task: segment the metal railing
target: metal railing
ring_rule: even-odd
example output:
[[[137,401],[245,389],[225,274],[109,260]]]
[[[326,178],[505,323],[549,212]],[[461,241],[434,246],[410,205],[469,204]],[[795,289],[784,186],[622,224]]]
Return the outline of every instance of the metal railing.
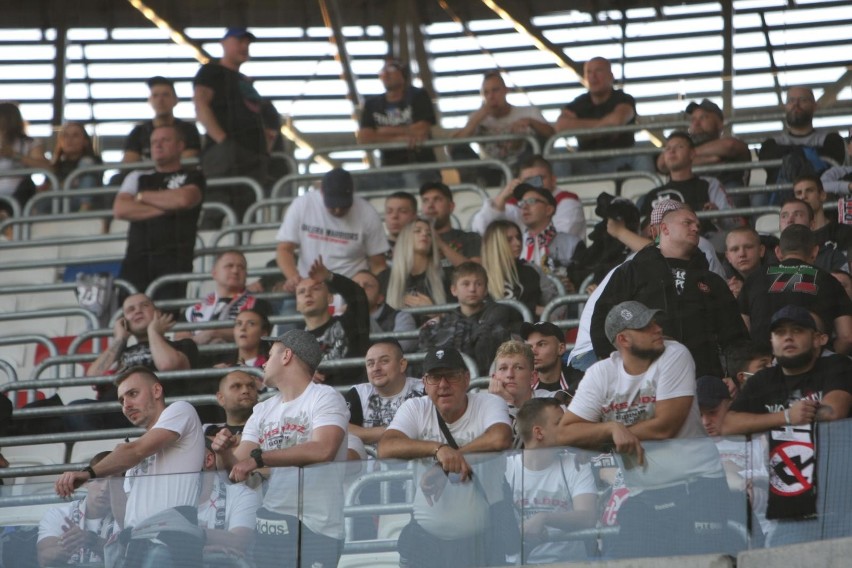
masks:
[[[52,169],[44,168],[19,168],[17,169],[4,170],[0,171],[0,178],[13,177],[28,177],[34,175],[41,175],[45,177],[47,181],[51,183],[53,187],[58,187],[60,186],[58,178]]]
[[[558,185],[585,183],[603,181],[617,181],[632,178],[644,178],[649,180],[657,186],[660,186],[666,183],[664,177],[656,173],[645,171],[637,170],[635,171],[620,171],[607,173],[583,175],[563,177],[557,178]]]
[[[125,171],[148,169],[154,169],[157,165],[149,159],[145,161],[131,162],[127,163],[119,162],[106,163],[80,167],[72,171],[65,179],[61,186],[63,190],[72,190],[73,183],[78,178],[88,174],[97,173],[105,174],[108,171],[114,170]],[[197,166],[200,162],[198,158],[186,158],[181,160],[182,167],[190,167]],[[58,184],[53,187],[61,187]]]
[[[458,169],[491,167],[501,170],[508,180],[513,178],[509,166],[500,160],[488,159],[481,160],[464,160],[444,162],[406,164],[402,165],[358,170],[354,170],[350,172],[356,180],[360,177],[394,173],[400,173],[436,170],[450,168]],[[286,176],[278,180],[273,186],[270,193],[271,198],[283,197],[283,188],[299,182],[312,182],[321,180],[324,173],[308,173],[306,174],[295,174]],[[396,188],[410,191],[417,188]],[[298,193],[291,190],[291,195]]]
[[[7,377],[7,382],[16,382],[19,380],[16,369],[14,365],[4,358],[0,358],[0,370],[6,373]]]
[[[0,346],[16,345],[36,343],[43,346],[48,353],[47,358],[58,356],[58,350],[56,346],[48,336],[39,334],[24,334],[22,335],[17,335],[4,337],[0,337]],[[13,370],[14,376],[13,381],[18,381],[17,372]],[[59,369],[57,368],[55,377],[59,378]],[[30,385],[26,390],[34,388],[34,385]]]
[[[149,297],[153,297],[160,287],[168,284],[177,283],[201,281],[208,281],[212,279],[209,273],[186,273],[165,275],[157,278],[151,282],[145,292]],[[254,277],[272,275],[280,275],[281,271],[276,267],[252,269],[247,272],[247,277]],[[232,247],[222,247],[222,251],[234,248]]]
[[[497,135],[478,136],[459,138],[438,138],[425,140],[417,146],[424,148],[433,148],[445,146],[472,144],[486,144],[492,142],[515,141],[524,141],[530,144],[534,154],[541,154],[541,145],[535,136],[518,134],[501,134]],[[302,171],[305,172],[318,156],[323,156],[330,159],[330,154],[340,152],[364,152],[368,154],[383,150],[409,150],[410,146],[404,142],[376,142],[378,143],[358,144],[317,148],[303,161]],[[446,162],[435,162],[439,168],[445,167]]]

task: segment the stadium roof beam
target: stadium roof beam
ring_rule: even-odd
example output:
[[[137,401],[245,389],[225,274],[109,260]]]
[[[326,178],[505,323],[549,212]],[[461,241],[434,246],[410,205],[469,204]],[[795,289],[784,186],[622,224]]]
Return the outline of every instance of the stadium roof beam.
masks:
[[[826,108],[834,106],[837,102],[837,98],[840,92],[852,82],[852,66],[848,66],[845,71],[838,80],[831,84],[826,86],[822,96],[819,98],[818,103],[821,107]]]
[[[65,92],[67,55],[66,51],[67,47],[67,28],[63,26],[56,28],[56,37],[54,42],[55,48],[55,57],[53,85],[52,116],[52,123],[53,127],[58,129],[63,123],[66,98]]]
[[[559,66],[575,73],[584,87],[588,86],[583,76],[583,66],[566,55],[564,51],[544,36],[530,21],[533,14],[526,8],[522,14],[522,5],[513,3],[509,0],[482,0],[483,4],[493,11],[498,17],[511,24],[517,32],[530,38],[538,49],[554,56]]]
[[[171,25],[168,21],[161,17],[151,8],[146,5],[140,0],[127,0],[130,5],[157,27],[167,33],[172,42],[189,48],[192,52],[195,59],[203,65],[209,62],[212,58],[201,46],[184,34],[182,30]]]
[[[353,117],[357,122],[359,110],[361,106],[361,99],[356,87],[354,75],[352,71],[351,62],[347,48],[345,38],[340,25],[341,19],[338,0],[318,0],[326,26],[332,31],[331,42],[336,47],[335,59],[341,64],[342,78],[347,85],[348,97],[353,106]]]

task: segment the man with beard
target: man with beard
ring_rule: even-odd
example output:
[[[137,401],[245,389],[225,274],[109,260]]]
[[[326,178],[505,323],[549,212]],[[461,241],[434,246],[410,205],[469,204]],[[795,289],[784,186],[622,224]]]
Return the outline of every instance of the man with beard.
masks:
[[[351,279],[356,283],[361,286],[366,295],[369,307],[371,322],[371,332],[399,332],[414,331],[417,327],[414,318],[410,313],[397,310],[386,304],[381,282],[377,276],[366,269],[355,274]],[[413,352],[417,346],[417,339],[398,340],[404,352]]]
[[[608,357],[613,348],[605,332],[605,319],[613,306],[628,299],[639,301],[650,307],[666,311],[658,320],[666,335],[684,344],[693,356],[699,374],[723,375],[719,354],[722,349],[735,342],[747,338],[747,331],[737,308],[736,301],[722,278],[710,270],[705,256],[699,249],[699,222],[694,212],[686,208],[664,211],[660,221],[659,246],[647,246],[615,270],[595,304],[590,327],[593,348],[599,359]]]
[[[748,380],[730,407],[722,424],[722,435],[737,435],[769,431],[769,455],[771,492],[767,518],[779,518],[779,525],[771,539],[771,545],[790,544],[803,541],[841,536],[825,534],[824,528],[849,526],[842,521],[848,514],[848,505],[815,498],[814,487],[816,468],[802,468],[796,472],[794,463],[805,464],[809,456],[814,459],[815,445],[813,436],[814,422],[846,419],[852,407],[852,362],[846,357],[834,354],[821,356],[827,337],[819,332],[812,314],[800,306],[785,306],[773,315],[770,327],[772,348],[778,365],[761,370]],[[784,458],[784,448],[795,445],[797,449],[795,462]],[[805,490],[796,490],[797,484],[790,485],[786,479],[798,477]],[[836,517],[833,522],[823,522],[828,515]]]
[[[225,412],[226,420],[222,427],[227,428],[232,434],[240,435],[253,410],[254,406],[258,403],[258,389],[257,380],[251,375],[242,371],[234,371],[225,375],[220,381],[216,397],[219,405]]]
[[[654,320],[659,311],[635,301],[627,301],[616,305],[606,314],[605,329],[607,338],[616,348],[616,352],[589,368],[560,424],[557,444],[588,449],[614,448],[631,496],[618,510],[619,534],[609,550],[615,557],[690,554],[723,550],[721,537],[726,518],[724,508],[707,506],[708,502],[723,503],[728,492],[717,451],[703,429],[696,400],[695,364],[684,345],[663,338],[663,328]],[[646,440],[667,442],[644,445]]]
[[[817,155],[831,158],[836,164],[842,164],[845,156],[845,145],[838,132],[825,129],[814,129],[813,119],[817,104],[812,90],[806,87],[796,86],[788,89],[785,107],[785,131],[764,141],[758,154],[759,161],[783,158],[794,152],[798,148],[812,149]],[[792,183],[795,177],[808,173],[804,171],[793,172],[792,178],[778,180],[787,177],[777,168],[768,168],[767,173],[767,184],[782,182]],[[813,173],[820,174],[827,166]]]

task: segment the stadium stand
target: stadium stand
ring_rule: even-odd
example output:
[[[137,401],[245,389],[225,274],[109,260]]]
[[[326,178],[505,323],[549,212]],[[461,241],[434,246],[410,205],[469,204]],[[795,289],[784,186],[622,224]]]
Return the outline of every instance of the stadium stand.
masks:
[[[748,185],[730,193],[740,195],[775,192],[790,186],[766,185],[766,169],[781,166],[781,161],[757,161],[760,142],[783,127],[782,95],[788,85],[812,87],[820,103],[815,125],[845,133],[852,121],[848,39],[852,16],[847,3],[837,0],[808,3],[743,0],[735,3],[627,2],[622,10],[603,11],[594,0],[583,1],[563,12],[537,0],[491,12],[486,3],[422,3],[403,20],[403,3],[337,3],[325,21],[316,7],[292,6],[298,17],[254,2],[235,9],[257,37],[244,72],[256,79],[254,85],[283,118],[289,174],[264,187],[250,177],[212,179],[209,186],[235,187],[252,193],[256,200],[241,219],[221,204],[203,204],[225,215],[221,229],[198,232],[193,273],[162,277],[148,287],[148,296],[167,282],[190,282],[185,299],[163,302],[163,309],[185,308],[210,291],[210,272],[216,254],[233,248],[246,254],[249,279],[281,273],[266,264],[275,257],[279,223],[293,198],[311,189],[332,165],[344,165],[358,179],[366,175],[427,169],[435,166],[380,166],[377,150],[409,148],[406,143],[356,145],[357,102],[382,90],[376,75],[393,44],[411,61],[417,83],[431,94],[440,116],[432,138],[422,144],[439,150],[441,173],[456,198],[453,228],[469,228],[471,215],[502,189],[460,182],[467,171],[486,165],[511,180],[514,173],[500,160],[452,161],[443,156],[451,132],[479,107],[481,74],[497,67],[510,82],[510,102],[536,105],[553,124],[563,105],[585,91],[579,62],[601,54],[612,60],[618,86],[635,95],[638,115],[636,125],[606,127],[605,132],[635,132],[637,145],[626,153],[657,155],[665,135],[688,126],[683,110],[687,102],[707,98],[723,103],[728,131],[745,141],[753,153]],[[0,224],[0,359],[8,377],[0,391],[16,403],[11,423],[121,407],[117,402],[100,403],[86,410],[67,406],[21,408],[57,393],[63,402],[92,397],[91,385],[110,383],[112,377],[86,378],[85,369],[107,345],[117,313],[105,325],[79,305],[74,277],[79,269],[115,271],[127,245],[127,222],[112,220],[111,209],[72,213],[69,196],[74,179],[86,173],[100,174],[104,185],[87,192],[111,200],[118,188],[108,181],[117,172],[147,165],[119,165],[123,138],[136,121],[149,118],[144,80],[157,73],[173,77],[180,102],[174,112],[180,118],[193,120],[192,83],[200,56],[220,54],[219,40],[233,13],[197,13],[156,1],[148,2],[167,26],[184,22],[176,37],[157,27],[140,28],[134,1],[98,14],[84,2],[75,16],[48,0],[57,13],[35,15],[15,8],[0,28],[0,98],[18,100],[32,136],[49,141],[64,120],[80,120],[92,129],[106,163],[74,172],[60,185],[51,170],[15,169],[1,176],[24,175],[52,182],[53,191],[41,191]],[[140,434],[139,429],[0,435],[0,448],[11,466],[0,471],[8,486],[0,492],[0,526],[35,526],[46,510],[57,503],[52,482],[65,470],[78,469],[96,454]],[[414,472],[378,461],[354,476],[366,486],[347,494],[342,567],[400,565],[396,544],[412,513]],[[635,201],[667,180],[655,171],[560,177],[557,185],[580,196],[590,233],[601,220],[595,213],[597,196],[605,192]],[[551,161],[590,160],[626,152],[622,150],[576,151],[577,138],[601,128],[558,132],[539,149]],[[537,315],[569,332],[578,327],[590,277],[575,293],[556,297]],[[736,209],[763,235],[778,235],[778,205]],[[164,383],[218,377],[230,369],[206,369],[161,373]],[[823,483],[842,504],[850,498],[840,466],[833,464]],[[400,189],[416,193],[416,188],[390,188],[359,192],[381,213],[385,197]],[[720,560],[730,565],[737,552],[761,546],[732,518],[745,539]],[[571,533],[566,539],[607,541],[617,528]],[[824,444],[848,438],[848,423],[825,428]],[[230,327],[229,320],[199,324],[178,323],[172,331]],[[474,391],[487,390],[488,380],[467,357]],[[370,539],[355,538],[355,526],[365,518],[378,527]],[[404,309],[415,316],[454,310],[457,304]],[[361,359],[325,362],[320,370],[364,367]],[[395,4],[386,19],[399,18],[385,30],[375,24],[387,4]],[[719,557],[695,557],[678,565],[721,565]],[[837,519],[822,537],[852,535]],[[293,314],[271,316],[272,324],[290,325],[303,319]],[[495,138],[456,139],[452,143],[527,139],[513,134]],[[234,343],[203,346],[204,355],[237,349]],[[531,323],[538,317],[517,301],[505,300]],[[371,338],[417,338],[417,332],[372,334]],[[185,399],[194,404],[217,404],[212,393]],[[695,167],[699,175],[714,175],[727,166]],[[760,563],[759,551],[746,552],[744,565]],[[278,301],[291,295],[274,291],[258,297]],[[116,281],[114,290],[132,292],[126,282]],[[406,358],[416,365],[426,354],[416,352]],[[722,214],[705,210],[698,217],[711,219]],[[405,500],[389,497],[406,486]],[[321,498],[306,486],[303,498]],[[369,485],[381,499],[369,501]]]

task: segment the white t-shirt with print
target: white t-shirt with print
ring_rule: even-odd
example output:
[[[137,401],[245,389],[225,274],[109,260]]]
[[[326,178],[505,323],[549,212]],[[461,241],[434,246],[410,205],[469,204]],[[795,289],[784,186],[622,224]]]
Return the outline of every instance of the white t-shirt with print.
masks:
[[[629,375],[624,369],[623,360],[617,350],[608,358],[592,365],[586,372],[569,407],[569,411],[583,419],[592,422],[606,422],[617,421],[629,426],[655,417],[655,402],[689,396],[693,398],[689,413],[677,434],[670,440],[642,442],[645,452],[646,467],[624,467],[624,456],[617,454],[624,470],[625,483],[630,490],[637,493],[645,489],[657,489],[699,477],[719,477],[723,476],[718,451],[703,429],[695,395],[696,388],[695,365],[689,351],[678,342],[666,340],[664,353],[652,363],[645,373],[637,376]]]
[[[256,526],[256,511],[261,505],[261,497],[258,490],[252,489],[242,483],[232,483],[227,480],[227,472],[206,472],[202,475],[209,475],[214,476],[214,484],[210,495],[202,502],[198,503],[198,526],[209,529],[217,529],[217,518],[224,511],[224,526],[219,528],[230,531],[236,528],[246,528],[254,530]]]
[[[332,272],[351,277],[360,270],[369,269],[367,257],[385,253],[389,248],[380,217],[374,208],[363,198],[355,196],[350,210],[341,218],[335,217],[325,208],[321,191],[313,191],[296,199],[287,210],[282,224],[276,236],[277,241],[296,243],[299,247],[298,271],[303,276],[307,276],[310,266],[322,254],[324,265]]]
[[[502,499],[502,487],[505,459],[502,454],[494,455],[485,454],[478,456],[469,454],[465,457],[488,496],[488,503],[473,482],[457,483],[451,477],[439,499],[430,506],[419,487],[419,481],[423,474],[435,466],[433,457],[416,460],[415,476],[417,489],[414,501],[414,517],[423,529],[437,537],[445,539],[461,539],[480,532],[485,525],[489,510],[489,503],[495,503]],[[457,421],[446,425],[458,445],[463,447],[482,435],[488,428],[496,424],[511,425],[506,402],[500,397],[487,393],[469,393],[467,410]],[[435,407],[430,398],[425,396],[407,400],[399,408],[388,429],[400,431],[412,440],[446,442],[438,423]]]
[[[389,425],[398,409],[407,399],[423,395],[423,384],[421,379],[406,377],[403,389],[398,393],[390,397],[384,397],[379,394],[370,382],[361,383],[354,386],[361,402],[364,428],[368,428]]]
[[[535,470],[524,466],[524,456],[529,457],[529,452],[555,451],[550,449],[540,450],[526,450],[524,454],[511,455],[507,461],[506,478],[513,491],[513,499],[516,509],[521,513],[524,520],[528,520],[538,513],[565,513],[573,511],[573,498],[585,494],[598,495],[590,464],[584,464],[577,467],[573,456],[557,456],[551,465],[541,470]],[[587,556],[584,542],[578,541],[563,541],[561,542],[547,542],[535,547],[527,556],[527,563],[552,563],[569,560],[585,560]],[[549,526],[548,531],[550,537],[556,537],[563,532]]]
[[[38,542],[50,537],[61,538],[64,534],[63,527],[70,525],[68,519],[73,521],[75,516],[79,516],[76,525],[79,529],[97,534],[100,538],[107,539],[117,528],[110,511],[104,518],[92,519],[86,517],[86,499],[83,500],[62,504],[47,510],[39,522],[37,540]],[[85,546],[81,546],[71,554],[67,564],[78,564],[99,562],[103,560],[102,551],[97,551]]]
[[[327,426],[337,426],[343,431],[344,437],[335,454],[335,462],[345,462],[347,453],[346,434],[350,415],[343,397],[331,386],[310,383],[302,394],[292,401],[284,402],[280,394],[257,404],[243,431],[242,440],[259,444],[264,451],[288,448],[311,441],[315,429]],[[299,467],[272,468],[267,490],[262,505],[269,511],[284,515],[299,516],[300,488],[304,491],[301,519],[311,531],[337,539],[343,538],[343,480],[346,464],[325,463],[305,468],[303,479],[300,485]]]
[[[123,487],[128,494],[124,528],[133,527],[153,515],[170,508],[180,506],[196,506],[205,447],[201,423],[195,409],[186,401],[177,401],[166,407],[151,430],[162,429],[177,433],[179,438],[158,452],[144,459],[127,471]]]

